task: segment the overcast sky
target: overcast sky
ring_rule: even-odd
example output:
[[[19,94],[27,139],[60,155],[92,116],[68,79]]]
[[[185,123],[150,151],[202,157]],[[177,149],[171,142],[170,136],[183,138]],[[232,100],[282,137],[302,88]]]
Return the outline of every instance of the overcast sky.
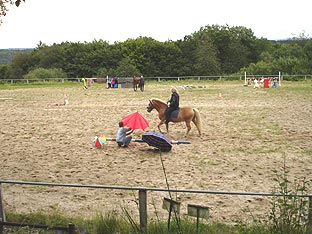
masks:
[[[264,0],[260,1],[244,0],[143,0],[27,0],[18,7],[11,6],[0,27],[0,49],[9,48],[36,48],[40,41],[48,45],[67,41],[72,42],[88,42],[101,39],[110,43],[122,42],[130,38],[145,37],[151,37],[159,41],[183,39],[185,35],[190,35],[204,26],[213,24],[235,26],[243,26],[252,30],[257,38],[263,37],[269,39],[284,39],[298,35],[303,32],[307,36],[312,37],[311,0],[299,0],[295,1],[285,0]]]

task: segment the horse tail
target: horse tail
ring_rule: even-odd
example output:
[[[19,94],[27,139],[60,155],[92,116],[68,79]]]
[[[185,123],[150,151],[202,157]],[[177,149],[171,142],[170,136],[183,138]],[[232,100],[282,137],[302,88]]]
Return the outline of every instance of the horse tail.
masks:
[[[197,128],[200,136],[201,134],[201,119],[199,110],[197,108],[193,108],[194,114],[195,112],[195,118],[194,116],[193,121]]]

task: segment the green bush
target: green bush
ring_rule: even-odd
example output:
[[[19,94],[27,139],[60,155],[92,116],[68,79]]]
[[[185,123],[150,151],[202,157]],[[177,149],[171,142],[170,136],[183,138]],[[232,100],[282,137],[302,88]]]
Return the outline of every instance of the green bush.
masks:
[[[281,233],[282,234],[302,234],[309,233],[308,226],[309,199],[307,197],[301,196],[308,193],[307,188],[307,183],[305,179],[300,181],[296,179],[291,183],[288,178],[288,172],[284,164],[283,172],[279,174],[277,171],[275,171],[276,175],[275,181],[279,184],[279,193],[275,196],[273,198],[271,202],[271,210],[268,223],[270,228],[270,233],[275,234]]]
[[[56,78],[67,78],[67,76],[65,72],[61,69],[56,68],[50,69],[41,68],[37,68],[37,69],[32,70],[23,77],[25,79],[39,79]]]

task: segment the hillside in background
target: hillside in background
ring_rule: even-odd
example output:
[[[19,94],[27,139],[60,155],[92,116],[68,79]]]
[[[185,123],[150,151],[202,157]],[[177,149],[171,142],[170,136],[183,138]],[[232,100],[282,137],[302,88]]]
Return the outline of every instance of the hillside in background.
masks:
[[[13,56],[17,53],[22,52],[29,52],[33,51],[33,48],[11,48],[9,49],[0,49],[0,64],[8,64],[11,60]]]

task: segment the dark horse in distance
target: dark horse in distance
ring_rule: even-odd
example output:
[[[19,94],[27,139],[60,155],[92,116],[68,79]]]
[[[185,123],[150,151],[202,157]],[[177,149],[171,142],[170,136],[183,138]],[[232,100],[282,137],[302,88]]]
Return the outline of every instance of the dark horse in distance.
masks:
[[[133,76],[133,87],[134,91],[137,91],[138,87],[141,91],[142,93],[144,90],[144,79],[141,75],[141,77]]]

